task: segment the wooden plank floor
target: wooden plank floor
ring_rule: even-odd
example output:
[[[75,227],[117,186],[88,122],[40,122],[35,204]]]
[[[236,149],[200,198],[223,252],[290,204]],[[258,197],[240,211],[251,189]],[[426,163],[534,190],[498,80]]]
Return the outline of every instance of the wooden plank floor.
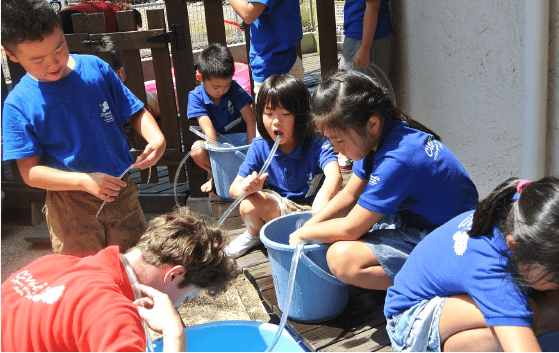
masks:
[[[392,351],[385,327],[386,322],[383,313],[385,291],[379,291],[367,290],[351,286],[349,302],[343,313],[335,319],[317,324],[302,324],[291,320],[287,321],[289,328],[310,351]],[[271,269],[266,248],[260,245],[236,260],[255,287],[264,303],[279,318],[282,314],[278,306],[272,278]],[[244,226],[237,207],[222,224],[231,241],[245,230]],[[222,202],[217,196],[212,195],[212,207],[213,217],[218,219],[232,202]],[[352,172],[343,171],[345,183]]]

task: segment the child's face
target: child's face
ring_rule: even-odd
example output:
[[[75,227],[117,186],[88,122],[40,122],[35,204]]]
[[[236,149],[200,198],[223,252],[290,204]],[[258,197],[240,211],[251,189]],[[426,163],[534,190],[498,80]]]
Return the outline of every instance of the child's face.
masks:
[[[294,114],[284,108],[279,104],[276,109],[272,109],[271,105],[268,101],[262,114],[263,124],[270,136],[275,140],[278,134],[282,134],[280,146],[296,146],[296,141],[294,131],[294,126],[295,118]]]
[[[220,99],[223,95],[229,91],[232,82],[232,78],[224,78],[212,77],[207,79],[203,79],[204,88],[209,97],[215,99]]]
[[[554,289],[558,289],[559,285],[552,281],[554,276],[551,274],[546,274],[543,269],[539,266],[530,264],[519,263],[518,268],[530,287],[540,291],[544,291]]]
[[[370,140],[362,136],[352,129],[342,130],[324,128],[322,132],[330,141],[335,151],[355,161],[359,161],[368,155],[372,148]]]
[[[73,69],[68,66],[69,58],[69,50],[62,31],[60,28],[56,27],[53,33],[47,35],[41,40],[31,41],[27,40],[17,45],[13,53],[6,52],[11,61],[20,63],[25,70],[29,73],[31,77],[40,82],[52,82],[57,81],[68,75]]]

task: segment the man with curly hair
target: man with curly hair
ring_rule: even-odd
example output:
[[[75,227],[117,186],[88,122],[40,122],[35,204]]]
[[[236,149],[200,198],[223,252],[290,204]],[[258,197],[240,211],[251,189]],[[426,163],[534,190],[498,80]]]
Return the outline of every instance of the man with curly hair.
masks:
[[[186,339],[181,318],[174,308],[186,299],[194,297],[202,289],[206,289],[210,295],[215,295],[225,290],[228,283],[240,274],[235,261],[224,254],[225,239],[221,231],[205,217],[192,213],[185,206],[153,219],[137,244],[122,256],[117,246],[111,246],[102,250],[95,255],[82,258],[69,255],[48,255],[40,258],[11,275],[1,286],[2,324],[1,350],[9,351],[146,351],[146,337],[142,323],[142,318],[152,330],[163,335],[163,351],[186,351]]]

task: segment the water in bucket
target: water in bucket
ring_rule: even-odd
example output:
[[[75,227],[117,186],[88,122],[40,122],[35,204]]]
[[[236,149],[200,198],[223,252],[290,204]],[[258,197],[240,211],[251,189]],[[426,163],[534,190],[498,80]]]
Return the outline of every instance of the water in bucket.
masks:
[[[275,334],[278,330],[278,326],[270,323],[247,321],[221,321],[202,324],[185,328],[185,332],[187,337],[187,351],[206,352],[264,352],[272,342]],[[303,352],[308,351],[285,330],[281,336],[273,351],[280,352]],[[163,349],[162,337],[153,341],[154,350],[160,353]]]
[[[329,245],[312,243],[305,246],[298,267],[290,307],[288,314],[289,319],[306,323],[315,323],[329,320],[341,314],[347,305],[349,297],[349,286],[341,282],[331,274],[326,261],[326,253]],[[311,219],[311,212],[299,212],[274,219],[265,225],[260,232],[260,239],[267,248],[279,307],[282,312],[286,309],[283,306],[288,293],[286,292],[292,258],[296,247],[289,245],[289,235],[298,228],[298,221]]]

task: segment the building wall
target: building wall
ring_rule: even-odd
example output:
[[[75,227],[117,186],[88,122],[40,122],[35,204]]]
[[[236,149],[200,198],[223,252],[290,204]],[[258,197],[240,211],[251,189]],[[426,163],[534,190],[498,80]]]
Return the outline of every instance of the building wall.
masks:
[[[511,176],[522,176],[523,77],[524,73],[524,0],[475,0],[464,2],[441,0],[394,1],[395,49],[390,77],[395,90],[398,105],[415,119],[427,125],[442,136],[443,143],[453,151],[462,162],[478,188],[481,197],[485,197],[497,185]],[[549,68],[547,142],[547,160],[546,173],[559,175],[559,39],[557,33],[559,29],[559,0],[550,0]]]

